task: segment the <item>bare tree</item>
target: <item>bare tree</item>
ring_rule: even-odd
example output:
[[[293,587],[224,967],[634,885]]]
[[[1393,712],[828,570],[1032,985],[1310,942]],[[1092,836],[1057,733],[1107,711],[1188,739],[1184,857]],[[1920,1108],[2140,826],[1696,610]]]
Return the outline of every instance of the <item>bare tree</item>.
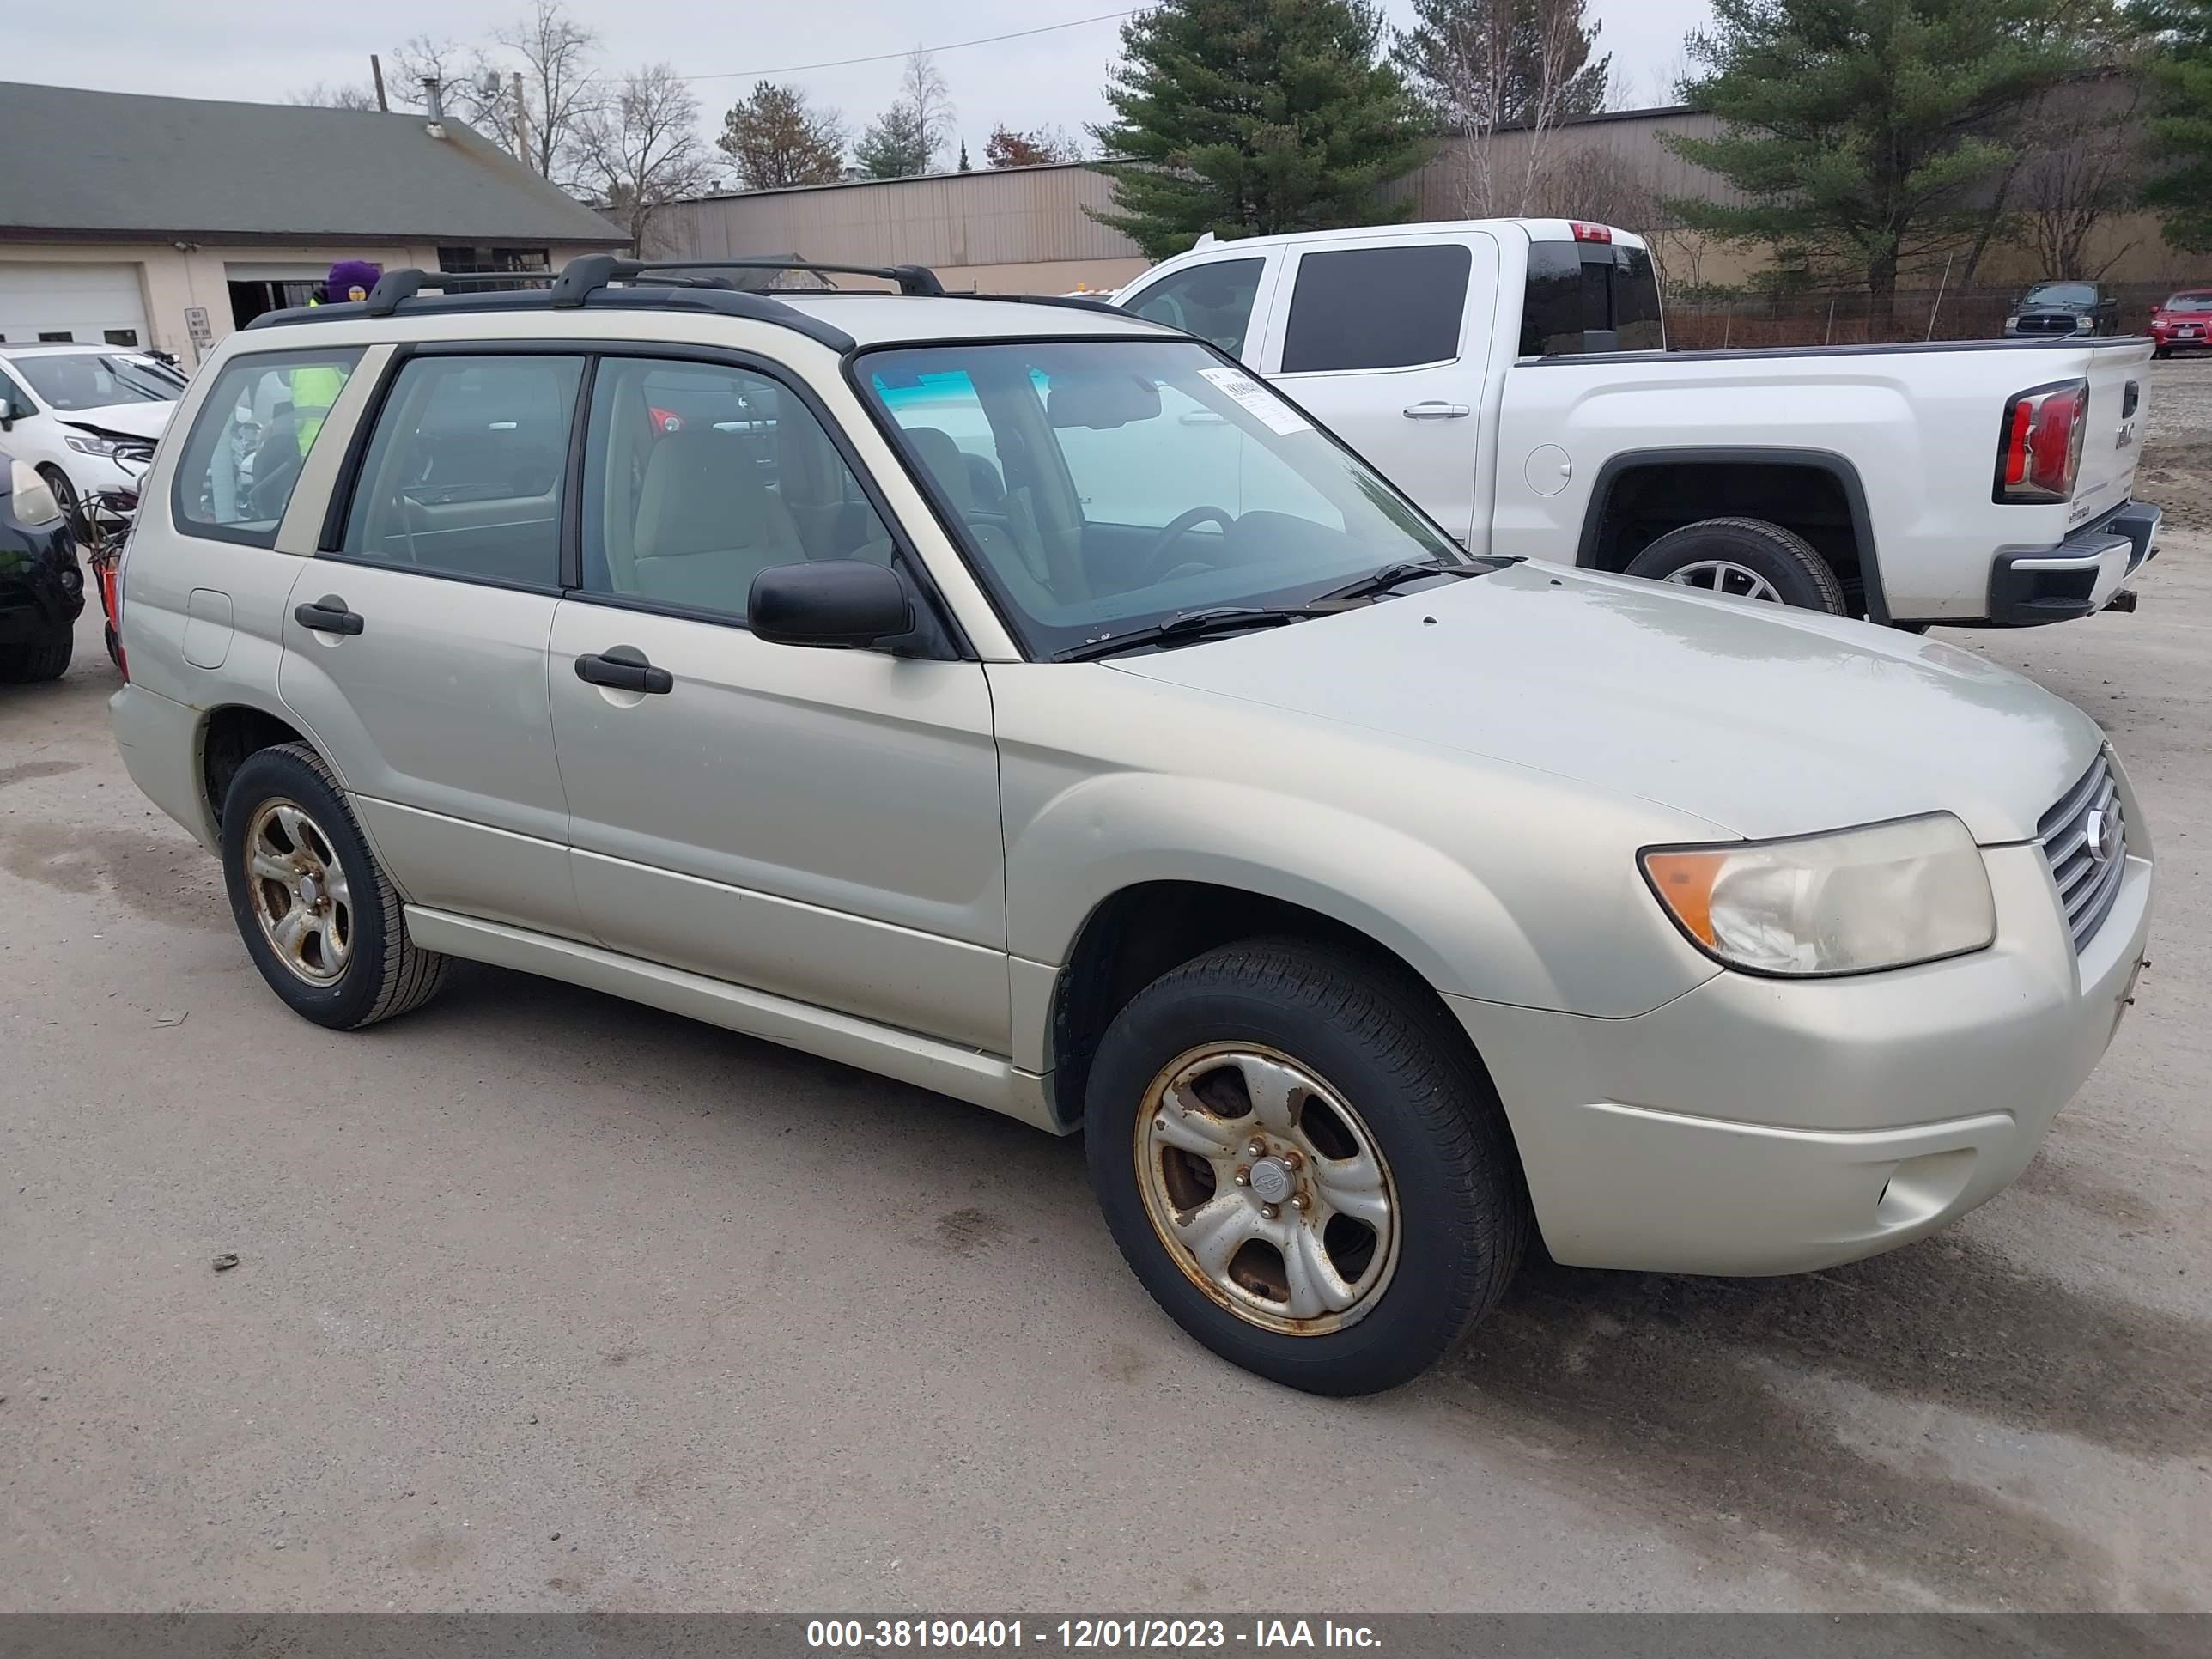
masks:
[[[562,0],[537,0],[532,11],[514,25],[495,33],[496,43],[521,60],[520,105],[514,105],[515,89],[511,81],[505,91],[507,126],[520,128],[506,144],[539,176],[556,181],[572,177],[579,124],[599,103],[604,88],[594,63],[600,45],[598,33],[574,20]]]
[[[1399,40],[1395,55],[1432,107],[1439,125],[1462,140],[1461,195],[1467,217],[1526,213],[1546,173],[1549,136],[1565,118],[1602,106],[1612,71],[1609,58],[1589,61],[1597,27],[1585,17],[1587,0],[1422,0],[1416,7],[1418,27]],[[1517,160],[1504,159],[1498,135],[1510,129],[1522,135]]]
[[[1644,163],[1604,142],[1589,142],[1548,155],[1522,211],[1530,216],[1585,220],[1645,233],[1659,226],[1663,219],[1662,195],[1653,171]]]
[[[425,81],[438,81],[444,111],[511,150],[511,122],[503,118],[505,81],[482,49],[420,34],[407,40],[392,54],[392,70],[387,78],[388,95],[394,108],[420,110],[425,106]]]
[[[289,105],[356,111],[377,111],[379,106],[374,88],[366,85],[327,83],[319,81],[289,94],[285,100]]]
[[[626,75],[611,100],[579,117],[576,131],[577,149],[586,180],[605,210],[623,224],[641,252],[654,213],[669,202],[701,192],[713,184],[715,168],[698,131],[699,106],[686,82],[665,61]]]
[[[956,114],[946,82],[928,51],[917,47],[906,59],[901,75],[899,101],[911,112],[917,127],[929,150],[931,160],[951,135]]]
[[[2019,168],[2011,193],[2023,234],[2045,277],[2100,278],[2136,244],[2132,240],[2110,249],[2104,259],[2091,264],[2090,245],[2100,224],[2136,205],[2144,179],[2140,135],[2143,82],[2134,75],[2116,74],[2093,86],[2076,82],[2046,94],[2027,123],[2041,142]]]

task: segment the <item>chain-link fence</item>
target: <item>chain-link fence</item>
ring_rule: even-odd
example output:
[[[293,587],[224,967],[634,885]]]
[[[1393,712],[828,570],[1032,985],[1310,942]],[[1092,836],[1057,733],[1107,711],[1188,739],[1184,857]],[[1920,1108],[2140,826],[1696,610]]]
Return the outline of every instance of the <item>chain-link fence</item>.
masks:
[[[2027,285],[1899,291],[1886,321],[1875,318],[1870,296],[1863,290],[1783,296],[1669,293],[1666,307],[1666,331],[1670,347],[1688,349],[1996,338]],[[2179,281],[2106,284],[2118,299],[2118,333],[2144,334],[2151,306],[2191,283]]]

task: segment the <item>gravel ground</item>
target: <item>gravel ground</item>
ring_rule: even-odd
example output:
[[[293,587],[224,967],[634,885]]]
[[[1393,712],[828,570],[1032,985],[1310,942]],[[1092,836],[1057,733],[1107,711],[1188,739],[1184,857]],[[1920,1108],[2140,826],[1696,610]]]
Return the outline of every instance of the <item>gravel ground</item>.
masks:
[[[2212,352],[2153,362],[2145,447],[2136,487],[2139,495],[2164,507],[2170,527],[2212,532]]]
[[[2142,611],[2021,634],[1951,635],[2091,708],[2130,764],[2162,857],[2153,969],[2112,1049],[2016,1188],[1920,1246],[1815,1276],[1747,1282],[1529,1267],[1493,1322],[1431,1377],[1377,1400],[1337,1403],[1285,1393],[1228,1368],[1179,1335],[1125,1273],[1087,1195],[1079,1145],[877,1079],[578,989],[467,968],[435,1005],[368,1034],[329,1034],[286,1013],[247,965],[211,861],[131,788],[106,733],[96,610],[63,684],[0,689],[0,1610],[739,1610],[935,1613],[1927,1608],[2202,1609],[2212,1606],[2212,927],[2204,865],[2212,847],[2212,539],[2177,532],[2144,580]],[[2160,370],[2203,398],[2212,365]]]

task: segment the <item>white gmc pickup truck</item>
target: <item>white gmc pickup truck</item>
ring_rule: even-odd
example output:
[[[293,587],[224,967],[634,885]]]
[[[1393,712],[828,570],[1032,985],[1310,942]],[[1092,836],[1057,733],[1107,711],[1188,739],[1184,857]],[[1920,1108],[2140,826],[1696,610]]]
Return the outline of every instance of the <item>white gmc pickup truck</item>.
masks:
[[[1577,563],[1905,626],[2039,624],[2135,604],[2127,581],[2155,549],[2160,509],[2132,500],[2153,343],[2147,339],[2015,340],[1668,352],[1654,263],[1642,238],[1610,227],[1559,220],[1498,220],[1304,234],[1203,244],[1144,273],[1114,299],[1124,309],[1187,329],[1239,357],[1374,463],[1473,550]]]

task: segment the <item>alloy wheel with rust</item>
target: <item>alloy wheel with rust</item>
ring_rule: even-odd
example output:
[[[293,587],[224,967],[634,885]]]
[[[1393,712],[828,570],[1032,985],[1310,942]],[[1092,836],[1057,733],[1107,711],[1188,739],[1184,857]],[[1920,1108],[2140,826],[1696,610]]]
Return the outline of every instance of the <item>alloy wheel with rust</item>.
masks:
[[[243,870],[254,916],[278,962],[311,987],[330,987],[343,977],[354,945],[354,909],[349,879],[329,836],[300,805],[279,798],[262,803],[250,823],[242,849]]]
[[[1400,1243],[1397,1191],[1380,1146],[1357,1110],[1314,1071],[1283,1052],[1258,1045],[1221,1043],[1185,1052],[1158,1072],[1136,1118],[1134,1145],[1139,1188],[1152,1225],[1177,1267],[1218,1304],[1261,1328],[1292,1335],[1322,1336],[1354,1323],[1376,1305],[1395,1269]]]

